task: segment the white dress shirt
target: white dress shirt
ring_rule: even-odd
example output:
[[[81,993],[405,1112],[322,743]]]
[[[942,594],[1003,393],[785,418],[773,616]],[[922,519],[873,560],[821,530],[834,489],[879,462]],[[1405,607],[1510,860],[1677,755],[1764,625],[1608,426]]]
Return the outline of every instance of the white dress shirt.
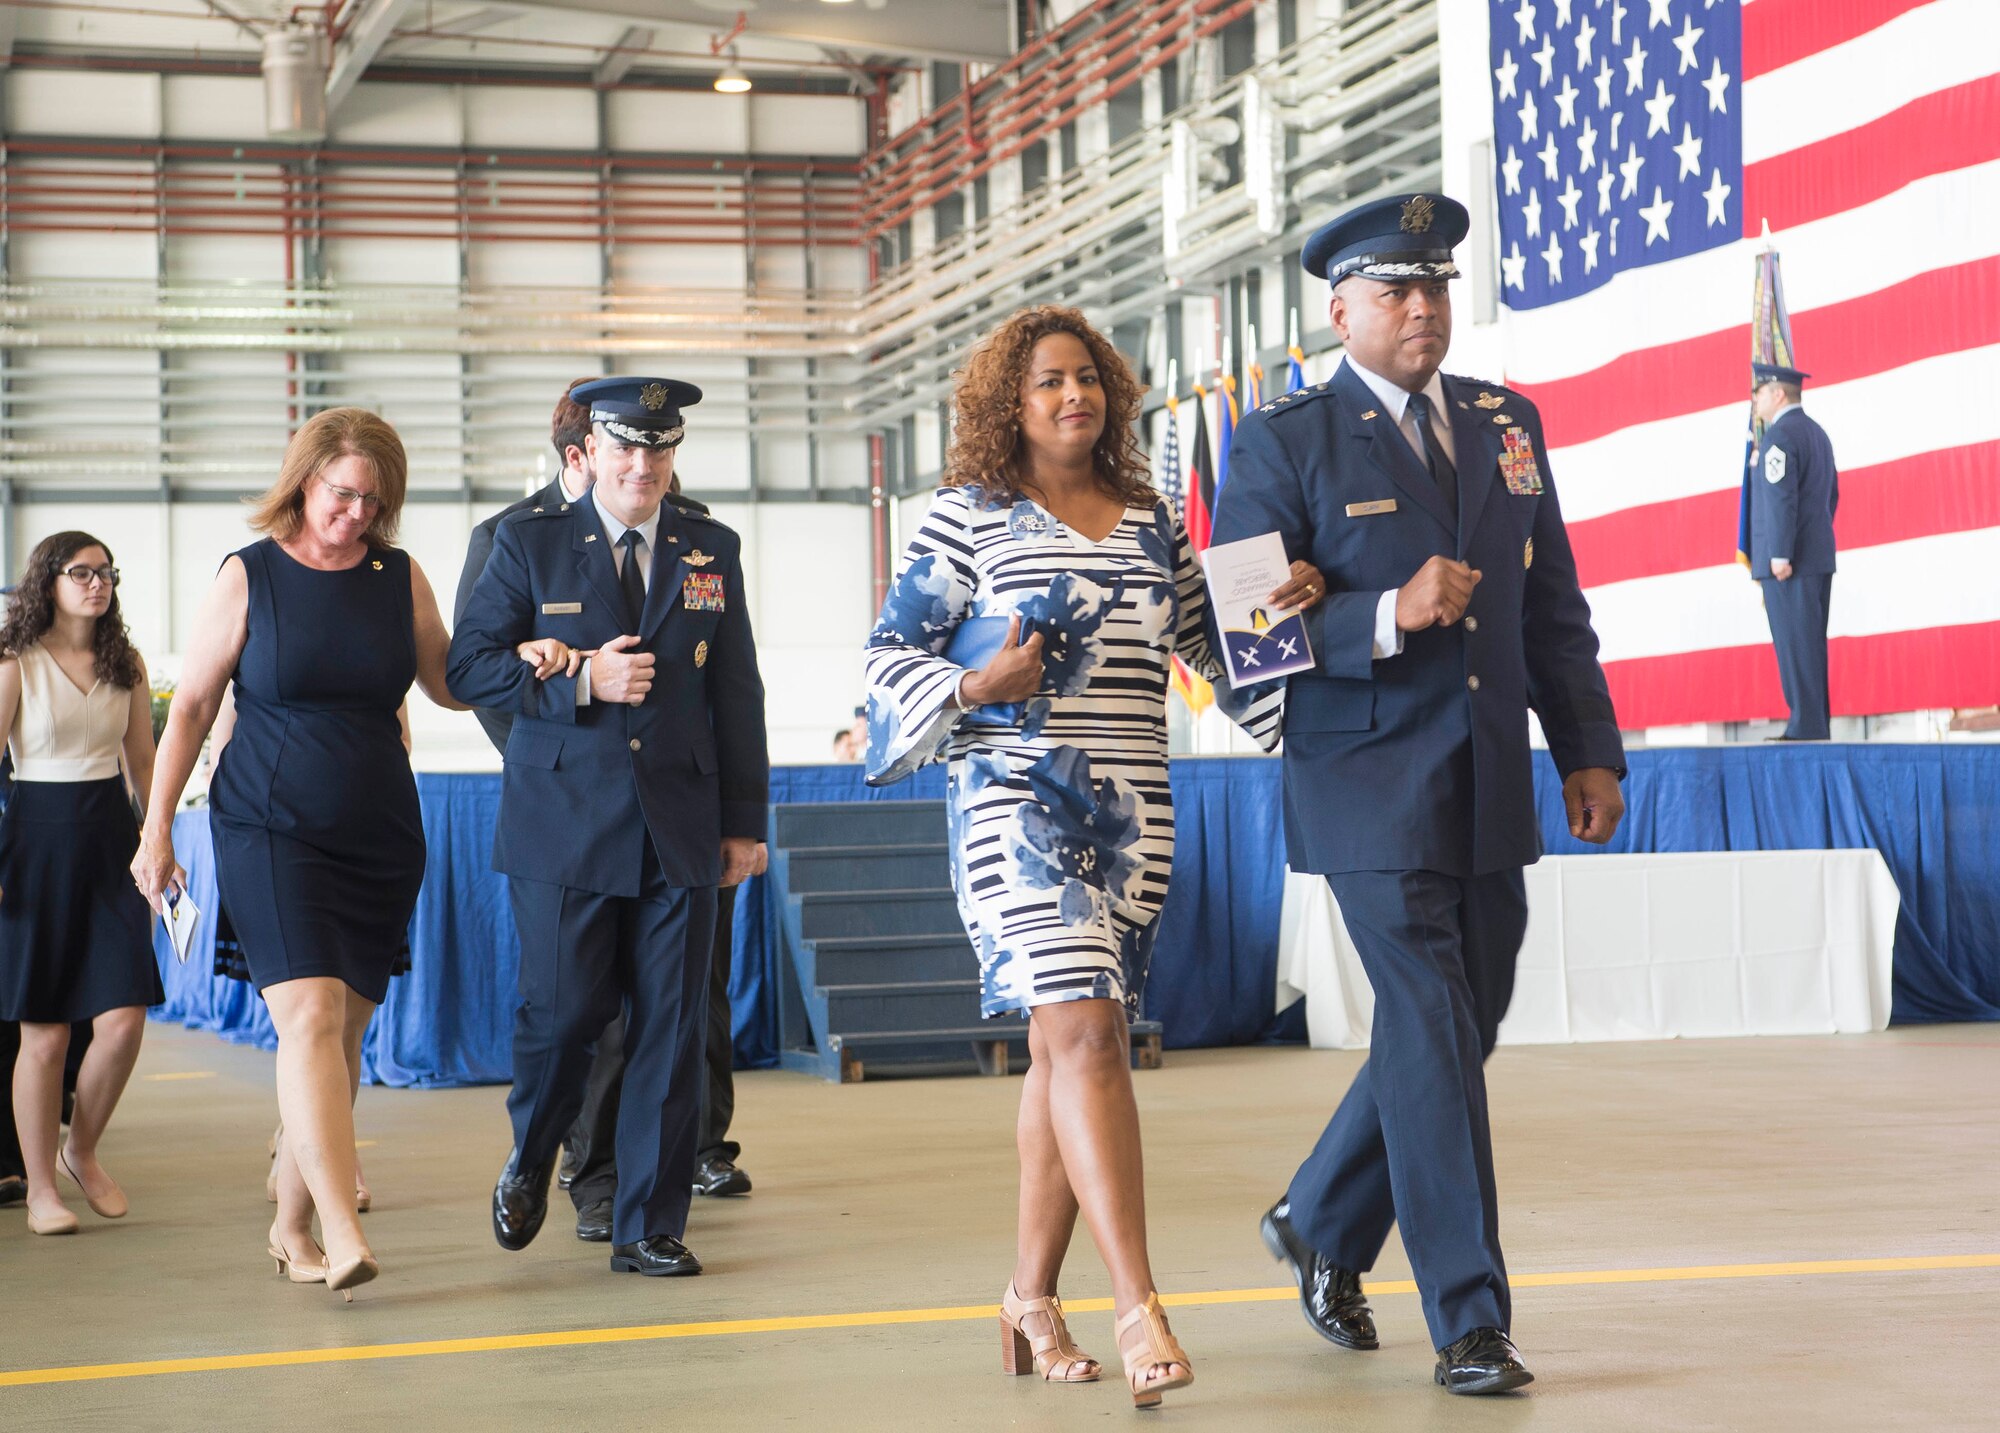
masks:
[[[615,573],[622,579],[626,550],[622,542],[627,531],[637,531],[640,540],[632,555],[639,562],[642,584],[649,591],[660,514],[658,509],[633,529],[611,515],[600,505],[595,505],[606,537],[610,544]],[[576,703],[579,707],[590,705],[590,657],[586,656],[579,667],[576,688]]]
[[[1410,391],[1366,368],[1344,353],[1342,360],[1379,401],[1385,414],[1390,416],[1421,462],[1428,468],[1429,462],[1419,430],[1409,407]],[[1395,624],[1396,590],[1383,593],[1377,608],[1373,656],[1378,660],[1402,653],[1405,636]],[[1422,392],[1430,401],[1433,418],[1433,433],[1447,459],[1457,466],[1450,422],[1440,376],[1434,372]]]

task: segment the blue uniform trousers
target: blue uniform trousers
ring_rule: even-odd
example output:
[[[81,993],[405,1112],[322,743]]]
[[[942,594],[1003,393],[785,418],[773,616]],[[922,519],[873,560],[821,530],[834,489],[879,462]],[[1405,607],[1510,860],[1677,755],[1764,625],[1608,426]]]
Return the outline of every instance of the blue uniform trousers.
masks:
[[[1307,1243],[1345,1268],[1371,1270],[1393,1225],[1399,1225],[1434,1345],[1440,1349],[1479,1327],[1510,1328],[1511,1302],[1500,1243],[1483,1064],[1508,1005],[1527,913],[1523,874],[1518,868],[1466,879],[1423,870],[1339,873],[1327,877],[1373,988],[1375,1000],[1370,1053],[1311,1154],[1295,1175],[1288,1192],[1293,1226]]]
[[[520,1000],[515,1019],[513,1084],[507,1103],[521,1169],[549,1167],[583,1103],[593,1044],[623,1005],[625,1065],[617,1119],[613,1242],[627,1245],[658,1234],[683,1236],[691,1198],[700,1108],[707,974],[716,916],[715,887],[670,887],[648,842],[643,886],[636,897],[616,897],[515,877],[509,881],[521,945]]]
[[[1798,740],[1827,739],[1831,733],[1827,637],[1832,573],[1799,573],[1782,582],[1772,578],[1759,578],[1779,666],[1782,689],[1790,714],[1785,737]]]

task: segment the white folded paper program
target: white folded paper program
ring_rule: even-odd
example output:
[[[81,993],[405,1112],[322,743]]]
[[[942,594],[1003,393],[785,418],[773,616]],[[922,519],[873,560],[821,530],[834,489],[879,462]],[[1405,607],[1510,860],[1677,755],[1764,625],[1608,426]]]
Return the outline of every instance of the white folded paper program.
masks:
[[[1209,547],[1202,555],[1210,603],[1223,639],[1225,669],[1233,689],[1247,686],[1315,667],[1303,613],[1271,607],[1270,596],[1288,580],[1291,568],[1279,534],[1270,533]]]
[[[200,912],[191,898],[183,891],[170,887],[166,894],[167,908],[162,917],[178,962],[184,964],[188,958]]]

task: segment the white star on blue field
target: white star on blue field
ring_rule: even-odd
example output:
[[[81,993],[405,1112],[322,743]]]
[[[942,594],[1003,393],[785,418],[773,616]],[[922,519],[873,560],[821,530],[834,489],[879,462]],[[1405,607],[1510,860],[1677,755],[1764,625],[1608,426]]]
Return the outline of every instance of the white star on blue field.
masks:
[[[1541,307],[1594,289],[1622,270],[1696,253],[1742,236],[1741,0],[1489,0],[1503,299],[1517,311]]]

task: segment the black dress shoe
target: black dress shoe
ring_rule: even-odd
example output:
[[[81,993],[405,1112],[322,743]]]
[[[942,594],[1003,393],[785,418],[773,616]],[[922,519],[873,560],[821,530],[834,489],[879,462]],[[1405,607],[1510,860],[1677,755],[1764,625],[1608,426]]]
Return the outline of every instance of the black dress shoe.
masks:
[[[693,1192],[698,1195],[712,1197],[748,1195],[752,1187],[750,1177],[723,1154],[701,1159],[698,1164],[693,1185]]]
[[[1263,1239],[1272,1256],[1289,1266],[1300,1289],[1301,1306],[1309,1326],[1329,1341],[1350,1350],[1367,1351],[1380,1347],[1377,1332],[1357,1272],[1338,1266],[1302,1241],[1289,1221],[1289,1200],[1281,1200],[1266,1213],[1260,1226]]]
[[[655,1277],[688,1276],[701,1274],[703,1268],[696,1256],[675,1237],[665,1234],[650,1236],[636,1243],[614,1245],[610,1265],[613,1272],[633,1272]]]
[[[514,1251],[523,1249],[534,1240],[544,1221],[547,1211],[550,1171],[545,1167],[535,1170],[522,1170],[517,1167],[519,1151],[511,1151],[494,1190],[492,1205],[492,1226],[496,1240],[503,1248]]]
[[[1496,1328],[1487,1327],[1477,1329],[1439,1351],[1434,1376],[1436,1382],[1454,1394],[1473,1395],[1503,1393],[1533,1382],[1533,1375],[1523,1364],[1516,1349],[1507,1336]]]
[[[576,1237],[582,1241],[609,1243],[612,1237],[613,1201],[607,1197],[596,1201],[579,1211],[576,1223]]]
[[[0,1176],[0,1207],[7,1207],[25,1203],[28,1189],[26,1178],[20,1176]]]

